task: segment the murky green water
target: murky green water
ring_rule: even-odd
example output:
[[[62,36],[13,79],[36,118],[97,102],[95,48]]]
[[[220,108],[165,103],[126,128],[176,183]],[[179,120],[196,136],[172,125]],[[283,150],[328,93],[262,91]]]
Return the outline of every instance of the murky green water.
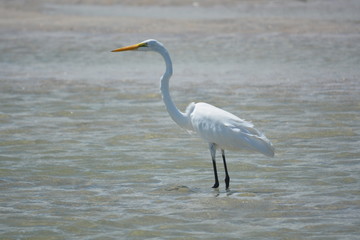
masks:
[[[353,13],[360,9],[358,1],[332,1],[324,8],[325,1],[248,2],[203,6],[201,2],[169,5],[164,8],[155,4],[150,12],[139,6],[50,4],[39,0],[28,6],[20,2],[1,2],[0,33],[0,233],[1,239],[356,239],[360,232],[360,154],[359,145],[360,124],[359,17]],[[116,54],[108,52],[116,47],[141,41],[149,38],[156,38],[165,44],[173,57],[174,75],[171,84],[171,94],[181,110],[191,101],[206,101],[251,121],[271,139],[276,149],[275,159],[252,153],[228,152],[228,165],[232,181],[230,191],[225,191],[223,180],[218,190],[212,190],[213,172],[207,145],[179,128],[169,117],[161,100],[158,81],[164,68],[162,59],[155,54],[135,53]],[[224,178],[222,163],[218,161],[220,179]],[[222,17],[218,9],[226,9],[226,16]]]

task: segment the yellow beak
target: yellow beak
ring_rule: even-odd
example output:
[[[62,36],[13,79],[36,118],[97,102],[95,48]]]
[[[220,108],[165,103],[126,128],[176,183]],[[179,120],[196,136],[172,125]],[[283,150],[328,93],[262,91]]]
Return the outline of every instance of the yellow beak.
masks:
[[[139,48],[140,47],[144,46],[144,43],[138,43],[140,44],[135,44],[133,45],[120,48],[110,51],[113,52],[118,52],[122,51],[135,50]]]

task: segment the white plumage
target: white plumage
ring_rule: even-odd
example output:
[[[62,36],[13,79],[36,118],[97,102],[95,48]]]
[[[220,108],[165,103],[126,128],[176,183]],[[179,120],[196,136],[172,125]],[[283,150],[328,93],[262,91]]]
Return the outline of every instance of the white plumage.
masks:
[[[221,109],[206,103],[196,103],[190,115],[190,120],[194,131],[205,141],[209,143],[214,143],[219,149],[234,150],[242,150],[257,151],[262,153],[267,156],[274,157],[274,149],[272,145],[265,135],[255,129],[252,123],[241,119],[234,115]]]
[[[170,117],[181,127],[190,131],[196,132],[203,140],[209,143],[209,147],[212,159],[215,181],[213,188],[218,188],[219,184],[215,159],[216,149],[221,149],[226,176],[225,181],[227,190],[229,187],[230,179],[227,168],[225,157],[225,150],[245,150],[256,151],[270,157],[274,157],[274,149],[271,143],[266,136],[255,128],[251,122],[248,122],[230,113],[209,104],[200,102],[190,104],[184,113],[178,110],[171,98],[169,91],[169,80],[172,74],[172,62],[167,50],[161,43],[156,40],[151,39],[137,44],[113,50],[113,52],[117,52],[131,50],[150,51],[154,51],[158,53],[163,57],[166,64],[166,68],[165,72],[161,78],[161,91],[163,100]]]

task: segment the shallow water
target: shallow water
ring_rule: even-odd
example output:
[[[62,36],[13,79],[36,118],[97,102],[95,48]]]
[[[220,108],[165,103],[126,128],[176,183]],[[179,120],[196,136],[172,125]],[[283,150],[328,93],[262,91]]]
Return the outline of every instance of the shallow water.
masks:
[[[354,239],[359,236],[360,214],[360,154],[359,145],[360,123],[359,17],[354,13],[360,9],[358,1],[325,1],[318,1],[235,2],[227,1],[223,6],[194,4],[152,5],[152,10],[162,12],[160,17],[140,6],[72,4],[70,0],[64,5],[34,1],[30,7],[20,1],[5,2],[1,3],[0,68],[0,206],[1,210],[0,231],[2,239]],[[173,58],[174,74],[171,84],[171,93],[179,108],[184,109],[190,101],[204,101],[220,107],[253,122],[273,143],[276,149],[276,158],[268,158],[257,153],[226,152],[231,179],[231,189],[225,192],[223,180],[218,191],[212,189],[213,175],[207,144],[177,127],[169,117],[161,100],[158,80],[164,68],[162,60],[158,55],[132,52],[115,54],[108,51],[121,46],[141,41],[148,38],[156,38],[165,44]],[[222,163],[218,161],[220,180],[224,177]],[[217,9],[227,9],[223,18]]]

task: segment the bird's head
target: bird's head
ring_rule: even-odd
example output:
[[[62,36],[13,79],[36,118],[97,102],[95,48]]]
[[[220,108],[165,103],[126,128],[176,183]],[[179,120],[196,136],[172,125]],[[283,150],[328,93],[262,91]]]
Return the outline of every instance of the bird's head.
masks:
[[[128,46],[119,48],[111,51],[113,52],[117,52],[133,50],[140,51],[157,51],[161,48],[163,48],[163,45],[159,42],[158,41],[153,39],[148,39],[150,40],[146,40],[140,43]]]

